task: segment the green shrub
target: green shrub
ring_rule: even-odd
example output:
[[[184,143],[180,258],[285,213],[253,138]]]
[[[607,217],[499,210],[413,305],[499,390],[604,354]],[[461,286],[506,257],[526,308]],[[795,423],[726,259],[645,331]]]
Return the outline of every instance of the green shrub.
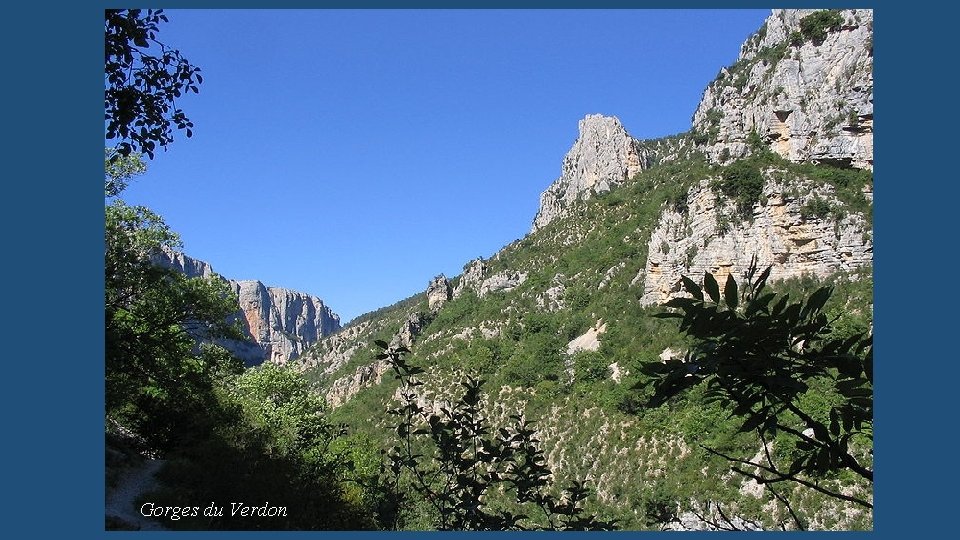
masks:
[[[750,216],[753,206],[759,202],[764,183],[764,178],[759,164],[756,160],[746,159],[736,161],[722,170],[720,179],[714,182],[713,187],[724,195],[735,200],[738,213],[743,217]]]
[[[839,30],[843,22],[843,18],[839,10],[832,9],[818,11],[804,17],[800,20],[800,30],[804,38],[810,40],[816,45],[822,44],[825,39],[828,32]]]
[[[812,218],[823,219],[833,210],[832,205],[824,199],[819,197],[814,197],[801,207],[800,212],[802,220],[808,220]]]
[[[782,43],[775,46],[762,48],[757,52],[756,57],[757,58],[765,63],[775,65],[783,58],[785,57],[788,46],[788,43]]]

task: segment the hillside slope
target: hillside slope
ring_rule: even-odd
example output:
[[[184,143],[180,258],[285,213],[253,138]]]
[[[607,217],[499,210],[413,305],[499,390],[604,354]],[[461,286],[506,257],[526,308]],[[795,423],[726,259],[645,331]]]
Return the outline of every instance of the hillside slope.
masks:
[[[514,413],[535,421],[550,467],[558,479],[584,479],[595,490],[587,508],[630,529],[695,529],[716,527],[717,515],[730,515],[741,528],[789,528],[791,521],[780,496],[788,497],[813,529],[872,529],[872,511],[809,491],[784,486],[779,493],[730,472],[728,463],[704,450],[704,446],[749,455],[762,451],[719,404],[707,402],[696,388],[687,398],[648,409],[642,366],[680,357],[690,344],[673,323],[652,316],[665,310],[659,305],[680,293],[680,275],[701,278],[705,272],[741,279],[752,259],[770,267],[775,289],[795,296],[827,282],[836,288],[824,309],[838,328],[862,330],[872,327],[872,172],[847,166],[867,163],[864,144],[842,159],[810,163],[813,153],[778,153],[779,145],[748,135],[760,124],[731,124],[704,140],[696,126],[689,134],[649,141],[634,141],[617,119],[590,114],[580,124],[580,136],[564,160],[561,177],[544,192],[532,232],[486,260],[468,261],[462,274],[451,279],[438,275],[423,293],[363,317],[309,350],[298,364],[333,409],[332,416],[388,447],[394,439],[387,409],[395,405],[399,390],[386,362],[377,358],[376,339],[412,349],[407,361],[424,369],[420,403],[434,409],[453,399],[465,374],[486,379],[484,413],[498,426]],[[743,46],[748,53],[779,32],[788,37],[812,11],[774,11],[764,29]],[[823,484],[871,501],[873,485],[841,475],[822,478]],[[830,33],[825,41],[800,45],[801,56],[827,54],[817,47],[836,48]],[[750,99],[763,100],[765,84],[779,79],[759,77]],[[803,64],[805,69],[833,70],[823,62]],[[807,122],[821,122],[823,111],[810,110]],[[716,103],[715,84],[705,93],[704,102]],[[860,94],[842,94],[859,104]],[[869,456],[870,447],[856,449]]]

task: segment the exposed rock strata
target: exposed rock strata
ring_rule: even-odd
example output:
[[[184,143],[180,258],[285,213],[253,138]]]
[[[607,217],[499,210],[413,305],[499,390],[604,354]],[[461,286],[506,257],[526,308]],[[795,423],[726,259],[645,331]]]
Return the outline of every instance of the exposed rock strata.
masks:
[[[332,333],[340,328],[339,318],[319,298],[299,292],[276,287],[268,287],[258,281],[230,281],[239,299],[245,330],[259,345],[262,352],[262,361],[285,363],[298,357],[309,346],[324,336]]]
[[[772,264],[770,282],[808,274],[822,278],[839,271],[848,271],[872,264],[873,249],[872,232],[862,215],[850,213],[838,220],[832,213],[822,218],[801,216],[801,207],[815,197],[839,205],[829,186],[800,185],[787,190],[782,183],[768,179],[763,192],[766,203],[754,205],[752,220],[742,221],[736,218],[733,202],[718,199],[706,180],[688,192],[687,211],[682,213],[669,209],[665,210],[650,237],[647,262],[643,273],[644,291],[640,303],[647,305],[663,303],[679,293],[681,273],[697,281],[709,270],[721,284],[731,272],[739,280],[746,271],[754,254],[760,269]]]
[[[309,346],[325,336],[340,329],[339,317],[318,298],[304,293],[276,287],[268,287],[259,281],[247,280],[242,281],[226,280],[238,297],[240,310],[235,316],[241,322],[244,332],[253,342],[228,341],[222,344],[248,365],[255,365],[267,361],[285,363],[298,357]],[[156,264],[179,271],[190,277],[216,278],[224,279],[207,263],[174,251],[165,250],[155,254],[153,259]]]
[[[705,91],[693,119],[693,129],[708,140],[704,149],[713,162],[723,162],[743,156],[750,152],[749,136],[755,131],[766,146],[788,160],[823,162],[872,169],[873,159],[873,95],[872,10],[843,10],[839,12],[843,22],[838,28],[828,30],[821,44],[801,34],[801,20],[817,10],[774,10],[760,30],[742,45],[737,64],[724,69]]]

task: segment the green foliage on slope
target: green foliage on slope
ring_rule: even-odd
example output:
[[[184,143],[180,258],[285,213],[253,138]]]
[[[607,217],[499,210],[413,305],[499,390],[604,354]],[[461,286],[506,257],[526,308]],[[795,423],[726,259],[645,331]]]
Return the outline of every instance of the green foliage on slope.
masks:
[[[466,376],[485,379],[489,395],[482,409],[495,423],[507,424],[512,413],[537,421],[547,461],[558,483],[579,479],[595,479],[596,491],[584,502],[586,510],[601,518],[616,520],[625,529],[660,528],[691,512],[721,527],[718,515],[733,515],[763,527],[795,526],[786,509],[767,489],[755,496],[743,490],[740,481],[725,480],[730,464],[704,447],[729,455],[752,456],[759,450],[755,440],[727,410],[696,387],[682,397],[652,408],[647,404],[653,393],[645,367],[661,363],[661,354],[688,351],[694,343],[671,322],[653,317],[662,309],[639,306],[650,234],[665,208],[685,213],[689,189],[743,177],[782,182],[787,190],[819,186],[837,198],[830,214],[869,214],[870,205],[863,193],[873,180],[869,172],[787,163],[772,155],[759,155],[734,163],[740,177],[695,157],[665,161],[643,172],[617,190],[594,197],[537,232],[508,245],[486,263],[485,277],[500,273],[527,277],[510,291],[490,292],[481,298],[469,291],[447,302],[418,336],[409,361],[425,369],[423,391],[426,402],[456,399],[450,392]],[[399,385],[388,377],[362,390],[330,413],[333,419],[350,423],[352,431],[389,448],[392,428],[385,411],[395,406]],[[838,274],[827,280],[835,289],[822,310],[831,318],[831,332],[850,336],[871,326],[872,280],[868,269],[854,274]],[[787,491],[797,510],[815,516],[805,524],[813,528],[871,528],[871,512],[851,510],[838,522],[839,509],[821,495]],[[799,297],[811,294],[823,280],[805,278],[772,284],[769,288]],[[598,350],[567,353],[569,341],[603,325]],[[870,487],[840,472],[828,473],[821,481],[836,484],[869,499]],[[312,375],[322,394],[349,370],[337,370],[321,376]],[[373,336],[368,336],[362,362],[355,355],[350,368],[374,360]],[[831,393],[816,386],[805,399],[830,403]],[[398,325],[393,323],[380,327],[376,339],[390,340]],[[416,306],[383,315],[398,323]],[[785,454],[799,451],[786,440],[777,440]]]
[[[164,527],[183,529],[355,529],[379,527],[379,502],[361,483],[372,473],[364,467],[378,451],[358,439],[347,449],[337,443],[344,438],[342,428],[328,420],[324,404],[298,373],[271,364],[243,372],[243,364],[214,342],[220,338],[243,338],[227,318],[238,310],[237,297],[220,278],[191,278],[154,264],[151,257],[159,250],[178,247],[178,237],[157,214],[142,206],[132,207],[115,198],[105,208],[105,421],[109,455],[117,456],[119,448],[131,447],[137,452],[163,456],[169,462],[161,472],[162,490],[143,498],[150,508],[178,508],[165,514]],[[137,155],[106,162],[105,193],[118,196],[129,178],[145,170]],[[268,501],[278,508],[275,514],[246,518],[231,514],[232,502],[265,507]],[[119,472],[113,460],[108,460],[106,475],[113,488]],[[202,511],[212,502],[224,510],[219,516],[204,515]],[[108,527],[124,525],[108,519]]]
[[[816,45],[822,44],[829,32],[839,30],[844,21],[840,10],[834,9],[817,11],[800,19],[800,32],[804,39],[810,40]]]

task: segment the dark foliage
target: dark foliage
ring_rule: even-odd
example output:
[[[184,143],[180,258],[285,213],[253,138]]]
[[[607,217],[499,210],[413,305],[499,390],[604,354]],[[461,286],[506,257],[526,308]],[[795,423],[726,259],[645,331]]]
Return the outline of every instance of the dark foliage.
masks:
[[[758,203],[762,194],[764,179],[761,169],[761,163],[756,159],[740,159],[721,170],[721,178],[714,183],[714,187],[724,195],[736,201],[738,213],[744,217],[751,215],[753,206]]]
[[[835,498],[873,508],[869,502],[825,488],[815,480],[828,473],[847,471],[872,482],[873,472],[868,462],[872,444],[873,400],[872,334],[867,331],[835,333],[822,309],[833,291],[828,287],[819,288],[803,301],[791,302],[788,296],[763,291],[771,268],[755,279],[756,266],[747,273],[747,286],[741,289],[730,275],[722,290],[711,273],[705,273],[702,286],[683,276],[683,287],[692,297],[675,298],[665,305],[680,310],[661,313],[658,317],[679,319],[681,329],[697,342],[682,361],[646,364],[644,373],[652,378],[654,393],[648,404],[655,407],[701,384],[706,384],[708,400],[721,403],[742,420],[741,432],[756,432],[766,451],[765,460],[758,463],[706,449],[735,463],[732,469],[769,486],[782,482],[798,483]],[[772,437],[788,437],[795,445],[789,456],[773,456],[767,447]],[[828,404],[812,405],[805,398],[812,390],[835,397]],[[851,447],[859,442],[866,450],[859,453]]]
[[[168,457],[168,464],[159,475],[163,488],[149,495],[150,500],[162,505],[181,505],[186,501],[208,504],[212,501],[224,509],[220,515],[205,515],[201,512],[178,520],[165,519],[164,526],[182,530],[331,530],[376,528],[376,520],[358,498],[350,493],[344,480],[354,465],[349,457],[333,450],[331,444],[344,436],[346,427],[327,421],[321,397],[312,393],[304,379],[291,370],[272,364],[266,364],[235,378],[228,378],[217,389],[210,407],[196,416],[197,424]],[[282,514],[245,518],[231,513],[231,503],[239,501],[252,505],[270,505],[287,509]]]
[[[188,92],[198,93],[198,86],[203,81],[199,68],[192,65],[176,50],[168,47],[157,40],[158,24],[168,21],[162,10],[125,9],[121,10],[105,10],[105,65],[104,69],[106,140],[118,139],[117,155],[125,157],[137,151],[153,158],[158,145],[165,148],[172,142],[174,128],[185,130],[187,137],[191,137],[193,124],[176,104],[176,100]],[[157,54],[148,52],[154,46]]]

